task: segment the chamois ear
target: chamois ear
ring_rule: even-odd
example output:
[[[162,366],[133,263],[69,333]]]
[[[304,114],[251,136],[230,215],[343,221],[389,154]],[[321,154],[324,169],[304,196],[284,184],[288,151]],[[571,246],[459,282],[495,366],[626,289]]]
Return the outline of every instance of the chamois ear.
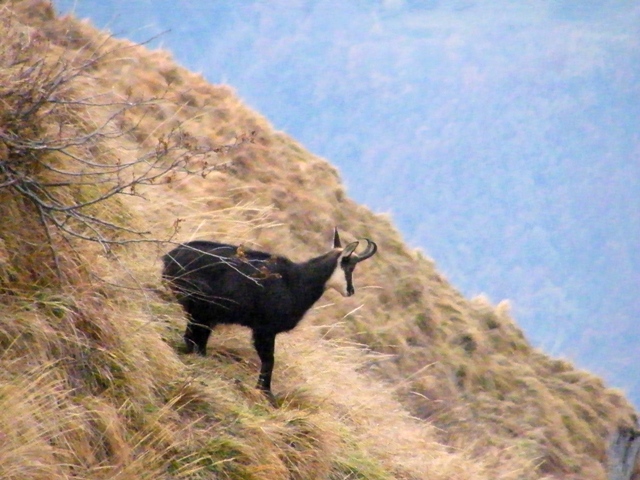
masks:
[[[333,248],[341,248],[341,242],[337,226],[336,226],[334,230],[334,235]]]
[[[347,245],[344,249],[342,254],[343,258],[350,258],[353,253],[358,246],[359,245],[359,241],[355,241]]]

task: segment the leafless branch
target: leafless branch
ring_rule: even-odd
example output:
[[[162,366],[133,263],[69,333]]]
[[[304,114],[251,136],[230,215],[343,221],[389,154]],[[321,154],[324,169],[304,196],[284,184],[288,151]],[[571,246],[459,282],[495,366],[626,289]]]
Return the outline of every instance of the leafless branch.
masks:
[[[170,181],[169,174],[177,173],[206,176],[210,172],[230,167],[232,162],[223,157],[253,139],[252,134],[242,136],[234,145],[210,146],[199,141],[180,125],[157,138],[155,148],[140,149],[138,153],[128,151],[125,160],[119,152],[108,148],[109,140],[134,137],[146,110],[163,102],[163,97],[140,100],[124,99],[108,93],[80,94],[75,92],[77,80],[87,76],[102,63],[122,58],[123,51],[136,46],[109,47],[108,37],[96,46],[88,46],[71,54],[44,55],[27,36],[16,35],[13,43],[0,52],[0,191],[20,197],[33,205],[50,246],[54,263],[59,269],[59,262],[54,245],[54,233],[67,240],[74,239],[99,243],[108,252],[113,245],[143,242],[157,242],[149,234],[102,214],[98,206],[118,196],[142,196],[138,187]],[[139,120],[133,121],[127,118],[128,113]]]

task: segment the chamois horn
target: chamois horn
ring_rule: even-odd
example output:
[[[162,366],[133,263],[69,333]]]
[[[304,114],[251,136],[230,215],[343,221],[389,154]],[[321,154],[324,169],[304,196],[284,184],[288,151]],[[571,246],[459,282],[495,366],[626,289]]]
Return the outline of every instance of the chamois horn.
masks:
[[[362,238],[367,242],[367,246],[364,252],[360,254],[352,254],[351,256],[354,260],[356,264],[367,259],[373,256],[377,251],[377,244],[367,238]]]

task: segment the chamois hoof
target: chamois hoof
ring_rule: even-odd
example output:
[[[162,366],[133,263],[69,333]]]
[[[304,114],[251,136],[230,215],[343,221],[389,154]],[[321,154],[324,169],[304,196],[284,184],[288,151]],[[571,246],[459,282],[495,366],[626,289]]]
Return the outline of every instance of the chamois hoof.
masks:
[[[279,404],[276,397],[275,397],[271,391],[263,391],[264,394],[267,398],[270,404],[275,408],[279,408],[280,405]]]

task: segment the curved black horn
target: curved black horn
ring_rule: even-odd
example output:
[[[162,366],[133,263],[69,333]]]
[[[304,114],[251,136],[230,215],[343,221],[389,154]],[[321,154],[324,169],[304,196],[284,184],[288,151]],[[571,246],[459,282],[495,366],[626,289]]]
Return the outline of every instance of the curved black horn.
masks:
[[[360,262],[369,258],[373,256],[377,251],[377,244],[372,241],[366,238],[363,239],[367,242],[367,246],[365,251],[360,254],[354,254],[351,256],[356,258],[356,262]]]

